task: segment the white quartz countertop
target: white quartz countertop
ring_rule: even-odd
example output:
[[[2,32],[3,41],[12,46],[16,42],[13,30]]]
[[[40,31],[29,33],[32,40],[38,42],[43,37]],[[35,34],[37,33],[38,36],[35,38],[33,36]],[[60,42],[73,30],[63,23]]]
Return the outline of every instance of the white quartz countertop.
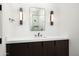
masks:
[[[59,36],[54,36],[56,37],[48,37],[40,38],[42,37],[30,38],[29,37],[23,38],[25,37],[21,38],[6,38],[9,40],[5,41],[8,43],[6,44],[13,43],[18,43],[31,42],[35,42],[44,41],[48,41],[61,40],[68,40],[69,38],[68,37],[64,37],[63,35],[63,37]]]

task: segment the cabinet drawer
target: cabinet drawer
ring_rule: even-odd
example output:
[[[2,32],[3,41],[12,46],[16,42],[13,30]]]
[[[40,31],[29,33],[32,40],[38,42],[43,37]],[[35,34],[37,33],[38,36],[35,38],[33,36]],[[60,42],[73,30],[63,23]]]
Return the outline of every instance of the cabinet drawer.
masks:
[[[47,42],[43,42],[43,55],[46,56],[54,56],[55,55],[54,46],[54,41],[45,41]]]
[[[18,43],[20,44],[16,43],[18,44],[7,44],[6,46],[7,48],[6,53],[7,51],[7,55],[14,56],[24,56],[29,55],[28,43],[24,44],[26,43]]]
[[[67,40],[58,40],[60,41],[56,41],[55,49],[57,57],[58,56],[68,56],[69,54],[69,41]]]
[[[42,47],[42,42],[32,42],[30,43],[29,44],[29,48],[30,52],[29,52],[31,56],[42,56],[43,52],[43,47],[42,49],[43,45]]]

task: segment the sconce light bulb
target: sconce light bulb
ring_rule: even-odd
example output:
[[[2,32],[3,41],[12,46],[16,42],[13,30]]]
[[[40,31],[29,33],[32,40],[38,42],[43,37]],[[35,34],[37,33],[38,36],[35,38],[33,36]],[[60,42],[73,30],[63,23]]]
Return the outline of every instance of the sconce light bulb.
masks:
[[[51,18],[52,23],[54,21],[54,17],[52,13]]]
[[[23,20],[23,10],[24,9],[20,8],[20,20]]]

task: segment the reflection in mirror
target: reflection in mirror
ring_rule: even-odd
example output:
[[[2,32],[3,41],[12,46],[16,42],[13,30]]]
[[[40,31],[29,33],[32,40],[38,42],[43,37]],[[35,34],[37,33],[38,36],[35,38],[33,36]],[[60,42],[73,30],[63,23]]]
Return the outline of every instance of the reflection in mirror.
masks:
[[[30,27],[31,31],[44,31],[45,29],[45,9],[43,8],[30,8],[30,23],[31,27],[30,25],[31,29]]]

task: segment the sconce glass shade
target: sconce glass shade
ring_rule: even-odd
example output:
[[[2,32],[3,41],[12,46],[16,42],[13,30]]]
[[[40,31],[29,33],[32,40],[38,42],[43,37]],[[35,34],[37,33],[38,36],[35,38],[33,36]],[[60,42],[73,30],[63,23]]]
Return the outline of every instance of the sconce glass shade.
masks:
[[[52,23],[54,21],[54,17],[52,13],[51,18]]]
[[[23,23],[23,9],[21,8],[20,7],[19,11],[20,23],[21,26]]]

